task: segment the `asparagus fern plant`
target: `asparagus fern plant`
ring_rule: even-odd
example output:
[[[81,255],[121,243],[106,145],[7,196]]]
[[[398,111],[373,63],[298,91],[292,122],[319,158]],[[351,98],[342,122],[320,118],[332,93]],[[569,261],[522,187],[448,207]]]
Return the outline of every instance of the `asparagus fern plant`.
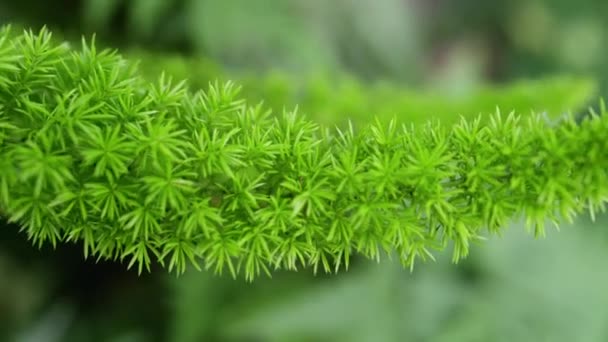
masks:
[[[239,98],[239,88],[231,83],[213,84],[207,91],[189,92],[184,82],[176,83],[164,76],[152,84],[144,79],[133,65],[111,50],[97,51],[93,42],[84,42],[80,50],[54,42],[46,29],[38,33],[26,32],[14,38],[6,27],[0,34],[0,215],[19,225],[35,245],[81,242],[86,257],[126,260],[141,272],[156,262],[171,271],[184,272],[188,266],[210,268],[252,280],[261,273],[310,267],[328,272],[347,268],[353,254],[378,259],[385,254],[398,256],[404,266],[412,268],[416,260],[432,258],[432,250],[453,247],[453,261],[466,257],[471,245],[487,232],[498,233],[508,221],[522,216],[538,236],[543,235],[545,221],[568,221],[581,212],[603,209],[608,193],[608,120],[604,106],[578,123],[570,114],[555,122],[540,114],[495,114],[486,120],[464,119],[456,125],[442,126],[439,121],[417,126],[378,122],[362,129],[325,129],[292,111],[273,116],[262,105],[250,106]]]
[[[532,111],[544,112],[553,117],[569,110],[577,110],[586,106],[596,98],[597,84],[591,79],[579,77],[569,77],[565,75],[546,77],[536,80],[519,80],[500,86],[495,85],[473,89],[459,94],[448,94],[430,89],[409,89],[401,85],[388,82],[363,82],[349,75],[335,70],[319,72],[315,74],[294,76],[280,71],[249,74],[224,69],[211,61],[199,57],[189,58],[137,51],[128,51],[127,58],[139,60],[138,68],[147,80],[154,81],[163,71],[178,79],[187,79],[191,89],[204,89],[210,81],[236,79],[241,89],[241,97],[252,103],[263,101],[266,107],[278,113],[284,108],[296,108],[321,126],[331,126],[348,127],[348,119],[358,125],[367,123],[372,116],[386,122],[395,116],[401,121],[418,125],[428,121],[428,114],[441,121],[441,125],[451,125],[458,122],[461,116],[472,119],[481,113],[492,112],[497,106],[503,110],[527,113]]]

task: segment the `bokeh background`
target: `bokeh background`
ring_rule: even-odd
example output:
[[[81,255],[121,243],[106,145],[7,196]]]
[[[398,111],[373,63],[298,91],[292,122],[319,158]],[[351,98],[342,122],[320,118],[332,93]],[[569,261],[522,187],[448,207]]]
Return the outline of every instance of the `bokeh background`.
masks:
[[[555,117],[569,111],[583,115],[608,89],[608,3],[604,0],[368,0],[18,0],[0,0],[0,25],[10,23],[17,28],[49,26],[56,37],[78,44],[82,34],[89,38],[95,33],[98,46],[118,49],[123,55],[140,62],[140,70],[153,81],[163,71],[177,79],[187,78],[192,89],[205,88],[209,82],[232,80],[243,86],[242,94],[253,104],[261,100],[276,112],[295,109],[324,125],[341,125],[351,119],[355,125],[365,125],[376,117],[418,123],[437,118],[449,124],[463,116],[487,115],[500,106],[501,111],[543,111]],[[436,254],[437,261],[417,265],[413,274],[391,261],[354,260],[351,270],[335,275],[313,274],[312,270],[276,273],[251,283],[192,269],[180,278],[160,270],[139,276],[118,263],[82,259],[82,245],[70,244],[37,250],[16,227],[0,221],[0,341],[39,342],[88,341],[258,341],[262,342],[391,341],[608,341],[608,249],[607,216],[601,214],[594,223],[585,215],[536,241],[517,220],[507,227],[502,236],[491,236],[458,265],[451,265],[449,251]]]

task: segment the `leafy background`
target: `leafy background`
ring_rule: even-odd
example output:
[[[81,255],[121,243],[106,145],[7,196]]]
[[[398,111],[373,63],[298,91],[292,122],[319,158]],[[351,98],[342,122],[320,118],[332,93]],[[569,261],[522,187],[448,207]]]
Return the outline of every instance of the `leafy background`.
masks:
[[[607,2],[599,0],[502,0],[490,2],[479,0],[384,0],[380,1],[262,0],[213,1],[209,0],[25,0],[0,2],[0,22],[35,27],[46,24],[63,38],[77,43],[80,36],[95,33],[101,45],[117,48],[124,54],[141,62],[141,71],[152,78],[164,71],[176,78],[189,78],[191,88],[204,88],[209,81],[234,79],[243,86],[243,93],[251,102],[263,101],[276,112],[297,107],[299,112],[327,125],[341,125],[352,119],[355,125],[366,125],[375,116],[419,123],[435,118],[445,121],[492,112],[498,104],[503,111],[544,111],[555,118],[565,111],[581,113],[608,89],[608,65],[603,60],[608,42]],[[35,249],[14,225],[2,224],[0,231],[0,341],[489,341],[608,341],[608,292],[608,274],[602,264],[608,256],[608,238],[604,230],[608,217],[601,215],[595,223],[584,217],[549,233],[547,238],[535,241],[516,220],[502,235],[473,248],[471,257],[457,265],[451,265],[448,252],[436,256],[438,261],[419,265],[412,274],[388,259],[378,263],[356,259],[350,271],[334,275],[313,275],[311,270],[284,272],[251,283],[193,270],[178,278],[160,271],[138,276],[123,265],[83,260],[81,245]]]

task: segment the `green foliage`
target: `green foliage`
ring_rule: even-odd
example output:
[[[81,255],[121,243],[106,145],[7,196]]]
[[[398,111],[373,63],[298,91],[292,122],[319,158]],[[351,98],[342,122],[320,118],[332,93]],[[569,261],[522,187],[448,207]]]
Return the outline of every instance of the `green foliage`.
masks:
[[[196,54],[208,56],[227,64],[256,69],[267,69],[279,66],[304,74],[319,67],[357,69],[375,76],[379,74],[397,76],[402,79],[421,72],[414,67],[422,57],[419,39],[415,29],[414,15],[401,0],[386,0],[382,2],[354,3],[350,1],[289,0],[234,0],[229,2],[204,0],[189,1],[185,0],[83,0],[82,5],[82,26],[99,33],[104,34],[119,30],[119,34],[110,35],[113,40],[123,40],[126,36],[130,42],[144,42],[148,45],[161,46],[185,46]],[[342,18],[340,25],[336,25],[335,16]],[[116,28],[115,23],[123,23],[122,27]],[[390,20],[377,20],[388,16]],[[347,39],[348,45],[342,44]]]
[[[213,61],[202,57],[186,58],[179,56],[165,56],[133,50],[128,56],[140,61],[139,66],[145,77],[152,81],[164,71],[177,79],[187,79],[191,90],[205,89],[209,83],[218,80],[226,82],[236,78],[242,89],[241,95],[250,102],[256,103],[260,101],[275,112],[280,112],[285,108],[297,108],[314,121],[325,126],[347,126],[349,120],[358,123],[368,123],[375,117],[386,123],[396,116],[400,121],[421,124],[426,123],[430,117],[439,119],[444,125],[457,123],[462,115],[472,120],[481,114],[493,112],[498,107],[505,111],[524,114],[545,112],[551,117],[557,117],[568,111],[583,108],[591,102],[597,91],[595,82],[589,79],[557,76],[533,80],[523,80],[502,86],[485,86],[470,92],[450,96],[430,89],[426,91],[415,90],[387,82],[364,83],[345,73],[335,72],[318,73],[305,77],[297,77],[277,70],[264,75],[225,71]]]
[[[608,298],[605,288],[608,277],[607,272],[598,272],[608,252],[605,236],[606,214],[592,225],[580,218],[574,226],[566,225],[564,231],[551,233],[551,238],[538,241],[529,238],[520,224],[515,224],[500,237],[494,236],[457,267],[450,265],[448,253],[438,253],[436,262],[417,269],[414,273],[404,272],[398,264],[387,260],[380,263],[361,262],[350,271],[331,278],[312,281],[304,274],[281,274],[270,280],[261,279],[246,287],[226,279],[217,279],[203,273],[191,272],[171,282],[178,288],[173,321],[176,326],[169,340],[200,341],[211,336],[220,336],[221,341],[249,340],[272,341],[345,341],[360,342],[383,341],[604,341],[607,335],[604,322],[608,316],[608,308],[603,304]],[[231,298],[230,306],[217,298]]]
[[[403,265],[412,268],[416,260],[432,258],[431,250],[452,247],[455,262],[468,255],[471,243],[481,240],[485,228],[495,234],[511,219],[522,215],[538,237],[544,233],[544,220],[568,221],[584,210],[596,211],[602,208],[608,192],[607,121],[604,108],[578,124],[571,115],[564,115],[559,122],[547,120],[545,115],[495,114],[485,120],[463,120],[453,126],[436,123],[414,126],[379,121],[364,128],[325,129],[292,111],[274,116],[261,105],[250,106],[239,97],[239,88],[230,83],[216,83],[206,91],[188,92],[185,82],[175,83],[165,76],[152,83],[145,81],[133,66],[112,51],[97,51],[94,44],[85,42],[80,50],[54,43],[46,30],[10,38],[6,29],[0,35],[0,163],[0,212],[22,226],[34,244],[81,241],[85,256],[123,260],[141,272],[157,261],[170,271],[183,272],[190,263],[236,276],[242,274],[250,280],[262,273],[270,274],[275,269],[297,270],[304,266],[329,272],[347,268],[354,253],[378,260],[385,253],[396,254]]]
[[[396,116],[402,122],[424,124],[431,118],[440,120],[443,125],[454,124],[462,117],[474,119],[480,115],[493,112],[497,107],[504,111],[528,114],[532,112],[545,113],[552,119],[570,111],[577,112],[594,101],[597,91],[596,82],[587,78],[558,75],[534,80],[523,80],[500,86],[484,86],[458,94],[446,94],[430,89],[423,91],[411,89],[391,82],[372,82],[364,83],[347,73],[336,71],[317,72],[305,77],[278,70],[263,74],[230,70],[205,57],[189,57],[173,54],[161,54],[139,49],[129,49],[126,58],[138,61],[138,69],[147,81],[155,82],[163,72],[174,79],[187,80],[188,88],[192,91],[206,89],[210,83],[218,82],[223,83],[236,81],[239,85],[241,97],[250,103],[262,103],[274,113],[280,113],[287,108],[299,108],[299,112],[321,125],[347,127],[351,121],[354,125],[365,124],[377,118],[386,123]],[[56,42],[64,38],[54,35]],[[14,37],[20,31],[12,30]]]

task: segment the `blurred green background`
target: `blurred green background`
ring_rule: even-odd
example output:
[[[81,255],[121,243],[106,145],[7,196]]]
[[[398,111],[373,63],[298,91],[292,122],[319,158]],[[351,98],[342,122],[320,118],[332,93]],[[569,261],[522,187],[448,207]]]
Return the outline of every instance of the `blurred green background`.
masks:
[[[98,43],[139,61],[141,71],[153,81],[163,71],[178,79],[188,78],[191,88],[205,88],[210,81],[234,80],[243,86],[243,95],[253,104],[262,100],[276,112],[297,107],[299,112],[325,125],[368,124],[375,117],[418,123],[437,118],[446,123],[493,112],[498,105],[502,111],[544,111],[555,118],[567,111],[582,113],[608,91],[608,65],[604,58],[608,50],[608,2],[601,0],[459,0],[330,0],[19,0],[0,0],[0,24],[11,23],[18,27],[49,26],[57,37],[78,43],[81,36],[96,33]],[[312,341],[608,341],[608,272],[602,266],[608,255],[607,214],[592,222],[585,216],[540,240],[536,240],[516,221],[499,237],[493,236],[476,248],[465,262],[452,266],[448,252],[437,254],[437,261],[418,265],[412,274],[388,259],[379,263],[356,259],[350,271],[334,275],[313,275],[311,270],[275,273],[272,279],[261,278],[253,283],[193,270],[178,278],[161,270],[140,276],[117,263],[83,260],[81,245],[35,249],[15,226],[0,222],[0,341],[38,342],[81,341],[258,341],[263,342]]]

